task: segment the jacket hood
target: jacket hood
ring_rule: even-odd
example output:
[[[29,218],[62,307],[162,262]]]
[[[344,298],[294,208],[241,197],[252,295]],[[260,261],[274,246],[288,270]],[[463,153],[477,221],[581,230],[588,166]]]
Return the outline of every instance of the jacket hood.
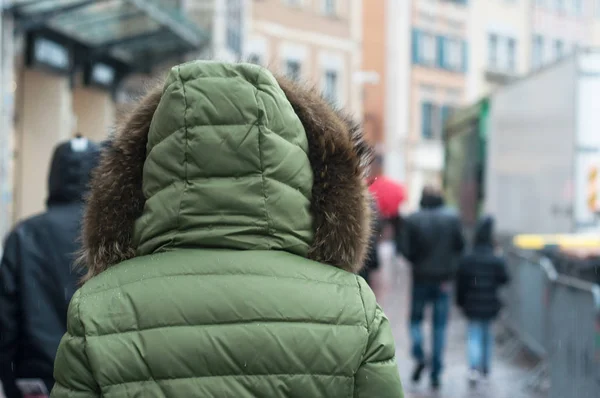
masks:
[[[72,140],[61,144],[56,147],[52,158],[48,180],[48,187],[49,195],[47,201],[48,206],[60,204],[64,204],[82,201],[89,184],[93,168],[97,166],[99,159],[100,150],[98,145],[84,138],[76,138]]]
[[[441,195],[432,193],[424,193],[421,198],[420,205],[422,209],[436,209],[444,206],[445,203],[443,198]]]
[[[255,65],[197,61],[173,67],[163,87],[150,90],[116,133],[103,153],[100,165],[94,174],[84,222],[82,263],[88,267],[87,280],[113,265],[136,256],[180,248],[200,247],[246,250],[283,250],[355,273],[363,264],[370,236],[370,202],[365,180],[371,153],[358,126],[320,97],[314,89],[302,87]]]
[[[490,216],[486,216],[477,223],[474,239],[474,245],[477,247],[490,247],[494,245],[494,219]]]

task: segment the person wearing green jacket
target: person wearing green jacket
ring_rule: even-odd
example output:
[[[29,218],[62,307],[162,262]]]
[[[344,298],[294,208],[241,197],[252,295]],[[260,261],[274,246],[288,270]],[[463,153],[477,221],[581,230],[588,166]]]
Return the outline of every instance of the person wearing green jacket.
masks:
[[[313,92],[279,77],[256,65],[197,61],[173,67],[162,89],[151,90],[117,131],[94,174],[84,222],[82,263],[89,268],[83,285],[71,300],[68,316],[68,331],[61,342],[56,359],[53,398],[126,397],[300,397],[403,397],[391,327],[368,285],[356,274],[363,263],[370,235],[369,196],[363,179],[370,153],[357,126]]]

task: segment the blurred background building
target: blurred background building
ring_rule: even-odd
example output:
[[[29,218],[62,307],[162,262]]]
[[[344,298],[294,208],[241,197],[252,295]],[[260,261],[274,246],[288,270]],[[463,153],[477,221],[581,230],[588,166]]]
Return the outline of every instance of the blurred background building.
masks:
[[[332,103],[356,115],[361,116],[361,87],[356,80],[361,67],[362,8],[363,0],[259,0],[253,2],[250,33],[246,60],[263,65],[288,76],[293,79],[315,87]]]
[[[194,59],[243,60],[260,64],[315,87],[327,98],[363,122],[369,139],[384,157],[386,174],[406,184],[409,195],[408,208],[414,208],[423,184],[439,182],[444,160],[442,127],[453,111],[488,94],[500,86],[558,60],[580,47],[600,45],[600,2],[593,0],[402,0],[76,0],[3,0],[0,39],[2,55],[0,82],[3,97],[0,103],[0,234],[18,220],[44,208],[47,166],[54,143],[77,133],[94,140],[103,140],[132,100],[174,63]]]
[[[409,69],[410,86],[406,94],[409,98],[410,114],[408,118],[395,124],[396,136],[402,136],[406,132],[402,153],[406,172],[404,179],[410,195],[408,207],[415,208],[423,184],[440,182],[440,172],[444,162],[442,126],[453,111],[489,94],[499,87],[556,62],[581,48],[598,46],[600,27],[600,2],[593,0],[495,0],[485,1],[451,0],[411,0],[409,9],[412,47],[409,61],[400,65]]]

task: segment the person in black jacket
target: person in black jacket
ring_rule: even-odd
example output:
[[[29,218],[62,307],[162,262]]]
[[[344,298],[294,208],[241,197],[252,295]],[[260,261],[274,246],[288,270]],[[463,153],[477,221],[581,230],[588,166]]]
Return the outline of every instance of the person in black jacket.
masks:
[[[23,221],[12,230],[5,242],[3,255],[0,265],[0,378],[7,398],[21,397],[22,393],[15,382],[19,379],[38,379],[42,381],[50,392],[54,384],[53,375],[54,360],[60,340],[65,333],[68,304],[77,287],[81,275],[73,270],[74,257],[79,248],[78,240],[83,207],[83,197],[93,168],[99,160],[99,146],[83,138],[78,138],[57,146],[52,161],[49,176],[49,193],[46,212]]]
[[[379,242],[382,230],[382,223],[375,201],[372,201],[373,227],[373,231],[371,237],[369,249],[364,265],[359,274],[372,287],[372,282],[371,278],[372,272],[378,270],[380,265],[379,256]]]
[[[423,191],[421,202],[421,210],[404,220],[398,240],[397,245],[401,253],[412,264],[412,300],[410,326],[412,342],[412,353],[416,363],[412,378],[413,382],[418,382],[426,366],[425,356],[423,348],[423,335],[421,327],[425,309],[429,305],[433,306],[433,319],[431,375],[431,384],[434,389],[439,389],[443,360],[443,354],[445,342],[445,333],[450,307],[450,292],[459,258],[464,246],[461,223],[456,213],[444,206],[444,201],[440,191],[434,187],[426,187]]]
[[[491,331],[491,323],[497,316],[501,308],[501,304],[498,294],[498,288],[507,283],[509,279],[503,258],[494,253],[494,241],[493,234],[494,222],[491,217],[484,217],[478,224],[475,235],[473,251],[462,257],[457,277],[456,301],[468,319],[468,343],[469,361],[471,370],[469,378],[473,385],[483,376],[487,376],[489,372],[492,352],[493,338]]]

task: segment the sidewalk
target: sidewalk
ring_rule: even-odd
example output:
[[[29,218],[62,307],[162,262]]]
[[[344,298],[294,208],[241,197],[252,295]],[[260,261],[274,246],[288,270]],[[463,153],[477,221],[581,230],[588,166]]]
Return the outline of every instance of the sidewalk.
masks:
[[[436,393],[432,392],[429,385],[429,377],[425,374],[418,386],[412,385],[410,379],[413,363],[410,354],[410,340],[408,334],[408,312],[410,301],[410,272],[406,265],[392,261],[392,249],[384,244],[382,252],[384,259],[383,268],[377,277],[388,282],[375,287],[378,298],[391,322],[396,339],[397,347],[397,356],[401,375],[405,388],[406,398],[427,398],[431,397],[448,398],[467,398],[471,397],[492,398],[544,398],[525,387],[525,376],[531,367],[507,359],[502,346],[497,344],[495,348],[492,372],[489,382],[480,385],[471,390],[467,382],[468,368],[466,362],[465,321],[458,310],[452,309],[447,336],[445,366],[442,382],[442,389]],[[424,329],[426,333],[425,341],[430,342],[428,334],[429,323],[426,323]]]

